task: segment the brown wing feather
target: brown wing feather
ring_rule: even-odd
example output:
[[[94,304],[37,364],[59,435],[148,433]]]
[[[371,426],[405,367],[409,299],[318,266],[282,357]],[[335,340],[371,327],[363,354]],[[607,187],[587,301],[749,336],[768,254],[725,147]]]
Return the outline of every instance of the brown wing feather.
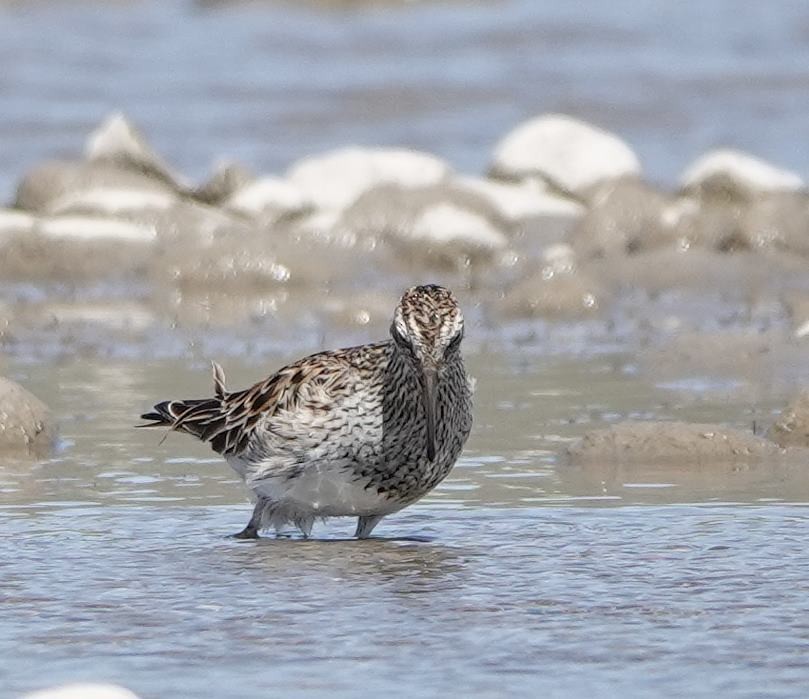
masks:
[[[141,427],[164,426],[193,435],[203,441],[210,442],[213,449],[224,456],[239,454],[246,448],[252,432],[259,420],[273,415],[280,410],[291,410],[297,405],[302,387],[318,380],[327,390],[335,384],[351,363],[350,357],[360,348],[341,350],[313,355],[283,368],[263,381],[241,391],[229,392],[226,388],[224,371],[217,363],[212,362],[215,399],[163,401],[154,406],[154,411],[140,416],[149,422]],[[380,348],[386,343],[380,343],[372,348]]]

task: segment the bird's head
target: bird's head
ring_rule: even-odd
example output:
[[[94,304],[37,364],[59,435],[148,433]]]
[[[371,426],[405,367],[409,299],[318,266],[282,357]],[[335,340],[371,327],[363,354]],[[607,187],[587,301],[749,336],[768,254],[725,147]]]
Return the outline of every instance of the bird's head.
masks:
[[[435,438],[437,387],[445,368],[451,361],[458,358],[464,331],[463,315],[455,298],[448,289],[435,285],[413,286],[404,293],[396,309],[391,328],[391,335],[397,348],[419,376],[427,424],[427,452],[430,459],[435,457]]]

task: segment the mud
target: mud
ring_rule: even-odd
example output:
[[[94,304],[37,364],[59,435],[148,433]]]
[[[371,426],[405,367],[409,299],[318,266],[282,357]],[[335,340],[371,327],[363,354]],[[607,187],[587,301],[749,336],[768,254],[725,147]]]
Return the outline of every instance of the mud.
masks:
[[[633,422],[629,421],[586,433],[579,442],[568,449],[568,454],[573,463],[615,461],[623,463],[631,462],[656,463],[663,461],[680,464],[695,462],[711,463],[745,461],[759,461],[770,460],[780,454],[781,450],[776,444],[762,437],[718,425],[675,422]]]
[[[782,447],[790,447],[794,446],[809,447],[809,392],[803,391],[793,399],[776,421],[768,433],[768,437]]]
[[[52,416],[47,406],[35,396],[14,381],[0,377],[0,456],[20,456],[38,458],[44,458],[52,452],[56,438],[56,427]]]

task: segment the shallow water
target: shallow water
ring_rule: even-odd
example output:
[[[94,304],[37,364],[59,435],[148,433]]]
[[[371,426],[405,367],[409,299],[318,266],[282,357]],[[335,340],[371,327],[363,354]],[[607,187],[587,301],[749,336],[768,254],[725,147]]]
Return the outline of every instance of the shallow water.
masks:
[[[125,2],[7,2],[0,2],[0,127],[0,193],[10,193],[19,174],[49,157],[74,154],[86,136],[111,110],[122,110],[144,129],[157,150],[189,175],[201,177],[214,159],[227,156],[264,172],[281,171],[299,157],[352,143],[405,145],[437,153],[464,172],[484,169],[496,141],[521,121],[541,112],[564,111],[615,131],[635,147],[652,181],[671,182],[689,161],[715,145],[735,145],[805,174],[809,143],[798,135],[809,131],[809,93],[805,68],[809,60],[809,6],[800,0],[767,5],[751,0],[709,0],[697,3],[558,3],[517,0],[465,2],[235,2],[138,0]]]
[[[627,417],[717,420],[743,427],[769,413],[782,396],[762,397],[753,411],[743,392],[705,393],[699,381],[660,386],[623,354],[564,360],[513,354],[470,356],[469,368],[478,378],[476,426],[467,451],[452,475],[432,496],[380,524],[375,541],[351,541],[352,522],[340,519],[316,527],[316,540],[280,539],[240,542],[225,538],[242,527],[251,510],[241,485],[220,460],[187,437],[132,429],[137,413],[157,397],[195,395],[208,389],[208,369],[197,362],[12,364],[9,372],[51,403],[61,422],[63,443],[57,457],[38,465],[6,462],[0,470],[0,566],[2,570],[0,657],[3,697],[65,680],[114,680],[148,697],[191,696],[339,696],[391,695],[426,697],[462,691],[471,696],[640,696],[799,696],[809,680],[809,563],[804,544],[809,532],[809,478],[803,464],[601,467],[573,468],[560,457],[566,443],[587,429]],[[282,360],[271,358],[249,364],[226,361],[233,386],[253,381]]]

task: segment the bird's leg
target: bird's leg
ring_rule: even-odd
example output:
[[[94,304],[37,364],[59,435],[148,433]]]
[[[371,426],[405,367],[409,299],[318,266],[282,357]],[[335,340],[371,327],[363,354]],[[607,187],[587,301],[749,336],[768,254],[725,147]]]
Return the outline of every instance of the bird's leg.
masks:
[[[369,537],[374,528],[382,519],[384,515],[374,515],[370,516],[359,516],[357,527],[355,533],[355,537],[359,539],[365,539]]]
[[[232,538],[239,539],[259,539],[258,532],[261,526],[262,513],[266,504],[265,499],[259,498],[256,503],[250,520],[243,530],[233,535]]]
[[[300,530],[304,538],[307,539],[310,537],[314,522],[314,517],[308,516],[310,517],[303,517],[295,519],[294,523],[296,527]]]

